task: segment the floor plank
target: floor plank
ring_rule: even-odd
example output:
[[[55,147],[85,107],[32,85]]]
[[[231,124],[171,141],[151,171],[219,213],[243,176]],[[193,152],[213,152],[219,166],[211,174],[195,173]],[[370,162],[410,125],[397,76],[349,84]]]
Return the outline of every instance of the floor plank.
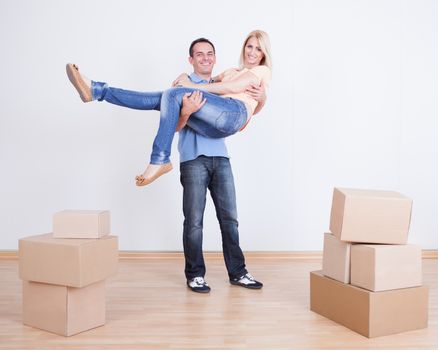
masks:
[[[424,283],[430,287],[429,327],[425,329],[372,339],[368,339],[309,310],[309,272],[321,268],[321,259],[297,259],[247,258],[249,271],[266,286],[260,291],[249,290],[229,284],[222,258],[212,257],[207,259],[207,280],[212,289],[211,293],[206,295],[191,292],[185,285],[183,274],[184,261],[180,258],[140,259],[120,260],[118,275],[107,280],[107,325],[67,338],[22,325],[21,318],[21,282],[18,277],[18,260],[0,260],[0,349],[88,349],[299,349],[438,349],[438,259],[423,259]]]

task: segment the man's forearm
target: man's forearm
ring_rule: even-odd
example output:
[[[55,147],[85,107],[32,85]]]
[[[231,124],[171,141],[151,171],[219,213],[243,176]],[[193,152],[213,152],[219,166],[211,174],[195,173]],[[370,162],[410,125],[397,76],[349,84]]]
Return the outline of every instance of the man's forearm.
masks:
[[[176,132],[180,131],[186,124],[191,114],[191,113],[188,112],[182,109],[181,108],[180,114],[176,128]]]
[[[255,114],[259,113],[264,106],[266,101],[266,99],[265,99],[261,101],[260,101],[257,105],[255,109],[253,114],[255,115]]]

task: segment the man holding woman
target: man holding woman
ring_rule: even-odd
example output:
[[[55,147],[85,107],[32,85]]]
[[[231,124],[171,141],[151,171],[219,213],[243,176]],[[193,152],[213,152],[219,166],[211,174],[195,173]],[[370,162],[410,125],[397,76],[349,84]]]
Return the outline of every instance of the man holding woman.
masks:
[[[210,288],[204,279],[206,270],[202,252],[203,218],[206,200],[206,192],[208,187],[213,200],[221,230],[224,258],[229,277],[230,283],[253,289],[260,289],[263,285],[252,277],[245,268],[245,261],[239,242],[236,199],[232,171],[223,137],[242,129],[248,122],[252,114],[258,112],[264,104],[264,90],[257,87],[267,83],[249,70],[264,62],[270,65],[269,42],[265,32],[255,31],[249,34],[244,43],[241,56],[242,68],[229,70],[214,78],[215,83],[211,83],[211,73],[216,60],[214,45],[204,37],[191,43],[189,61],[195,70],[190,76],[182,75],[173,83],[193,88],[200,86],[202,90],[228,94],[230,98],[218,102],[219,97],[206,93],[206,100],[198,90],[171,89],[163,93],[140,93],[112,88],[103,83],[88,82],[81,76],[78,84],[74,70],[78,73],[76,66],[66,67],[70,79],[86,102],[96,99],[132,108],[161,110],[160,128],[154,143],[154,151],[149,165],[142,177],[137,177],[137,184],[141,186],[143,181],[149,183],[169,170],[168,162],[154,164],[154,155],[163,156],[160,160],[167,161],[175,128],[181,128],[179,142],[181,181],[184,189],[183,196],[184,225],[183,238],[187,285],[192,291],[204,293],[209,292]],[[165,145],[160,138],[168,138],[171,130],[170,145]],[[175,118],[175,111],[169,113],[168,108],[177,110],[179,115]],[[210,108],[203,114],[199,112],[207,106]],[[233,100],[231,108],[227,100]],[[187,120],[188,126],[182,127]]]
[[[241,54],[241,67],[229,69],[216,77],[214,83],[194,85],[188,78],[178,80],[176,85],[183,86],[169,89],[163,92],[136,92],[109,87],[107,83],[91,81],[82,76],[75,65],[67,64],[67,73],[70,80],[80,94],[83,101],[88,102],[94,100],[105,101],[126,107],[147,110],[160,110],[160,125],[154,141],[150,162],[144,173],[136,178],[136,184],[140,186],[147,185],[173,168],[170,162],[170,154],[173,138],[179,119],[183,98],[198,89],[202,90],[205,98],[201,109],[192,114],[187,122],[190,127],[198,133],[207,137],[220,138],[229,136],[243,129],[249,122],[253,114],[259,111],[258,102],[244,91],[253,85],[267,85],[271,77],[271,60],[268,35],[264,32],[258,30],[250,33],[244,42]]]

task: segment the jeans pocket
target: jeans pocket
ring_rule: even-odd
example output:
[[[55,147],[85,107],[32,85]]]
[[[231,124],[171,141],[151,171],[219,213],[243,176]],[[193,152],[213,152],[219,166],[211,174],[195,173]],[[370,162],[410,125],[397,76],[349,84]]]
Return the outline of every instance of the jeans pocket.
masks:
[[[216,121],[215,125],[217,129],[224,133],[228,135],[231,135],[235,133],[239,130],[239,128],[242,123],[241,119],[242,119],[241,113],[237,112],[231,112],[223,111],[216,120]]]

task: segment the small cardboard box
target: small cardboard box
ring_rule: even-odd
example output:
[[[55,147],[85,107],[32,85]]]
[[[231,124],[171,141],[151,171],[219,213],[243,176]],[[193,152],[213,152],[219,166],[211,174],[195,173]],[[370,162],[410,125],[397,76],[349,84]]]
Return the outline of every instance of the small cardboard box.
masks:
[[[373,291],[378,291],[419,286],[422,284],[422,248],[416,245],[370,245],[354,244],[351,249],[351,284],[363,288]]]
[[[103,280],[116,273],[118,264],[118,241],[116,236],[106,236],[99,239],[65,239],[53,238],[51,234],[43,234],[24,238],[19,240],[19,277],[24,280],[75,287],[83,287],[101,280]]]
[[[86,210],[65,210],[54,214],[53,219],[53,237],[58,238],[99,238],[110,234],[110,211]]]
[[[347,242],[340,241],[337,237],[330,233],[325,233],[324,236],[323,259],[322,266],[322,272],[324,275],[344,283],[350,283],[350,259],[351,243]]]
[[[373,292],[334,280],[322,275],[321,271],[310,272],[310,309],[358,333],[370,338],[403,332],[427,327],[428,319],[428,288],[424,286],[379,292]]]
[[[335,188],[333,195],[330,224],[330,231],[342,241],[364,243],[405,244],[407,240],[411,216],[412,200],[396,192],[389,191]]]
[[[101,281],[82,288],[78,288],[33,282],[27,281],[23,281],[23,324],[38,328],[64,336],[70,336],[105,324],[105,281]]]

